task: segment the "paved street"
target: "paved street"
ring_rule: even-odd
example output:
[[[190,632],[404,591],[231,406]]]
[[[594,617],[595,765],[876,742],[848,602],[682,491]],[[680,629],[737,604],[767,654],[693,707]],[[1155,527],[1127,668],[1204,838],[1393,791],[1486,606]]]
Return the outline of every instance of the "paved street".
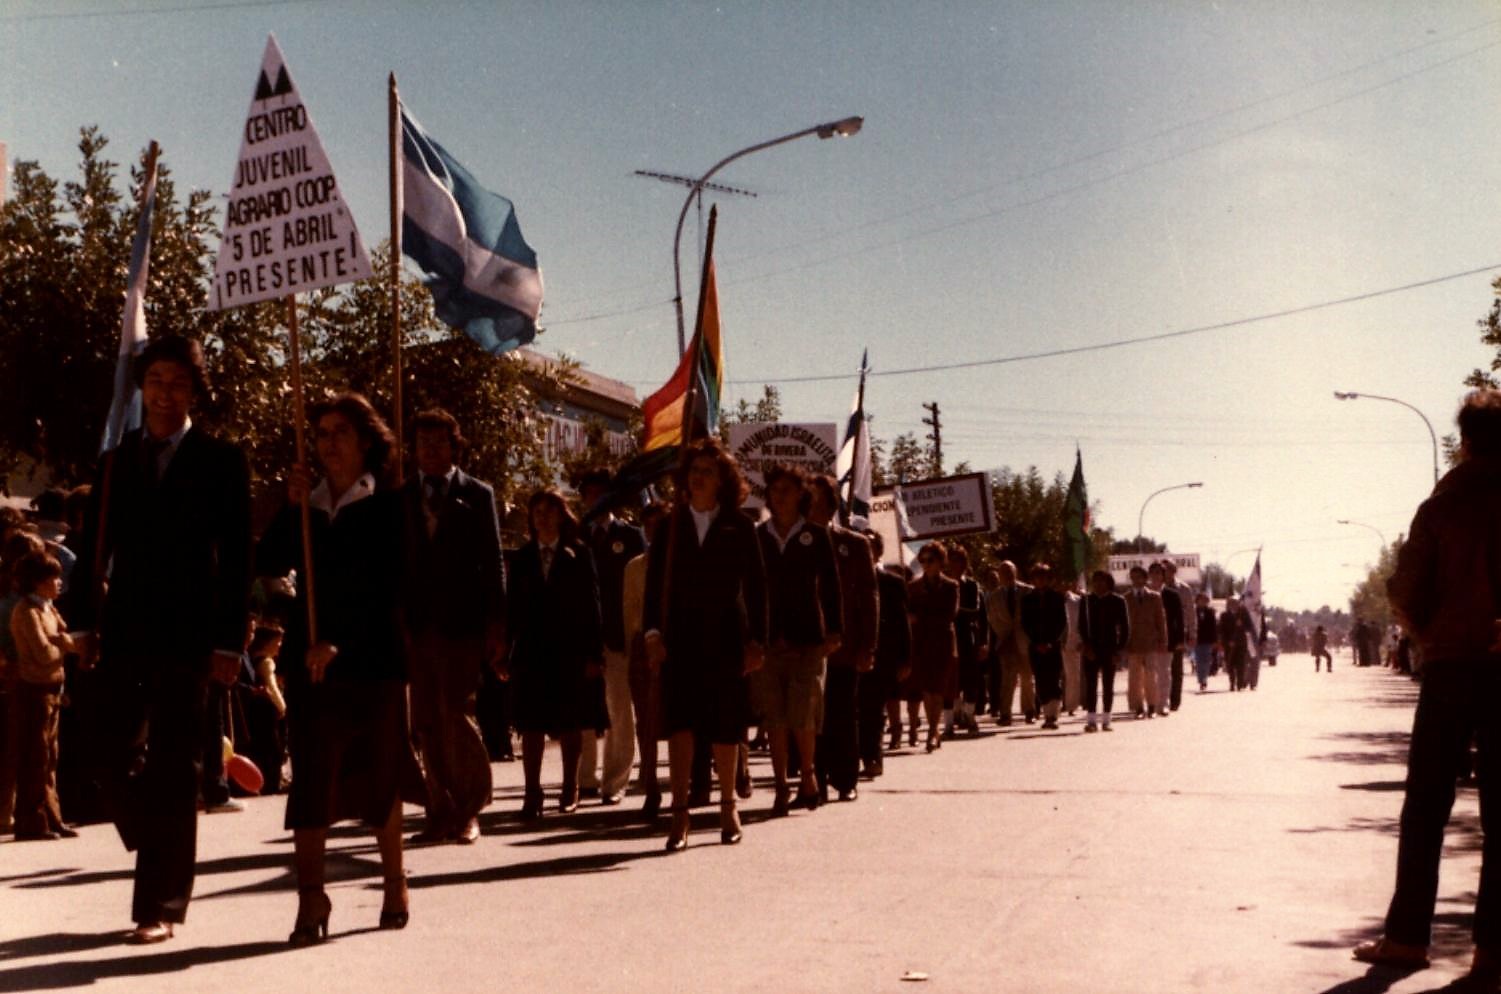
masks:
[[[1292,656],[1264,674],[1259,692],[1195,694],[1168,720],[1117,720],[1114,735],[1083,735],[1080,716],[1050,734],[1027,725],[951,742],[933,756],[897,754],[857,801],[767,822],[771,791],[762,788],[746,806],[746,840],[737,848],[719,846],[715,809],[703,809],[686,854],[661,854],[665,822],[649,830],[635,822],[639,799],[520,826],[520,764],[497,764],[497,796],[479,846],[411,850],[412,924],[401,934],[373,931],[381,898],[373,839],[349,829],[332,840],[332,939],[326,946],[290,952],[283,943],[296,907],[280,798],[251,800],[248,812],[202,819],[200,877],[189,922],[170,944],[145,950],[119,945],[129,906],[129,860],[108,826],[91,826],[75,841],[0,845],[0,991],[86,987],[98,990],[329,991],[853,991],[1408,992],[1435,990],[1462,972],[1479,856],[1474,791],[1462,791],[1443,875],[1435,967],[1410,976],[1368,971],[1348,958],[1351,944],[1376,932],[1389,895],[1406,736],[1416,686],[1384,670],[1339,669],[1316,677],[1306,656]]]

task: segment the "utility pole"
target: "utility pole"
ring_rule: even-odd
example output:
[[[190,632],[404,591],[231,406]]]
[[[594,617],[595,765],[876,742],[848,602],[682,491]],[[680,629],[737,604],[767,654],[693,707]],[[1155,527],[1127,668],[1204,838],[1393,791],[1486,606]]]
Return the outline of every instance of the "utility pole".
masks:
[[[932,415],[922,419],[923,423],[931,427],[928,437],[932,447],[932,472],[935,477],[942,476],[943,470],[943,465],[941,441],[941,425],[939,405],[937,401],[921,405]]]

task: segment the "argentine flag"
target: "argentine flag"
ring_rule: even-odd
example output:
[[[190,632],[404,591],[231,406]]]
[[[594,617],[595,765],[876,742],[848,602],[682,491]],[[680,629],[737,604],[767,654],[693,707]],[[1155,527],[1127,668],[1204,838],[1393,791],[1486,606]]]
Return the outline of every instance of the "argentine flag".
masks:
[[[140,206],[127,275],[120,342],[114,379],[112,402],[102,435],[100,450],[102,454],[118,446],[125,433],[140,427],[142,419],[142,402],[140,389],[134,384],[132,364],[147,342],[145,299],[149,273],[150,251],[157,181],[157,147],[153,141],[148,158],[147,174],[142,187]]]
[[[533,341],[544,289],[535,254],[522,237],[511,201],[483,188],[449,153],[427,135],[403,105],[401,109],[403,164],[402,252],[421,267],[439,319],[465,333],[491,354],[502,354]]]

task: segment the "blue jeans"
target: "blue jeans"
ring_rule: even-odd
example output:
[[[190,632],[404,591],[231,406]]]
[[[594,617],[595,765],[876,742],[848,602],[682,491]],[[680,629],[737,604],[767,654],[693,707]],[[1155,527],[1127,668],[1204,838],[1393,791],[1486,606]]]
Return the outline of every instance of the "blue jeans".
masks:
[[[1195,644],[1193,647],[1196,675],[1201,686],[1206,685],[1209,678],[1213,655],[1213,646],[1209,644]]]

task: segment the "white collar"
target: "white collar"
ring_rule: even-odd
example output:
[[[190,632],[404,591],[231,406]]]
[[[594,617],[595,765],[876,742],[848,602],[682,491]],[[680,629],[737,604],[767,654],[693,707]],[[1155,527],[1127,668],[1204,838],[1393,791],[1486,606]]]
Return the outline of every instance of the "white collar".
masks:
[[[342,509],[374,494],[376,487],[376,482],[372,474],[366,472],[341,495],[337,503],[333,502],[329,483],[326,477],[320,481],[309,496],[310,506],[327,514],[332,521]]]
[[[799,516],[785,535],[780,534],[774,518],[767,518],[767,528],[779,545],[779,551],[785,552],[786,546],[791,540],[806,525],[805,517]]]
[[[720,509],[717,505],[709,511],[700,511],[693,508],[690,503],[689,508],[700,545],[705,541],[709,528],[717,517]]]
[[[454,463],[444,474],[434,474],[420,473],[421,481],[425,485],[427,481],[435,476],[443,481],[445,491],[451,486],[455,479],[459,468]]]

